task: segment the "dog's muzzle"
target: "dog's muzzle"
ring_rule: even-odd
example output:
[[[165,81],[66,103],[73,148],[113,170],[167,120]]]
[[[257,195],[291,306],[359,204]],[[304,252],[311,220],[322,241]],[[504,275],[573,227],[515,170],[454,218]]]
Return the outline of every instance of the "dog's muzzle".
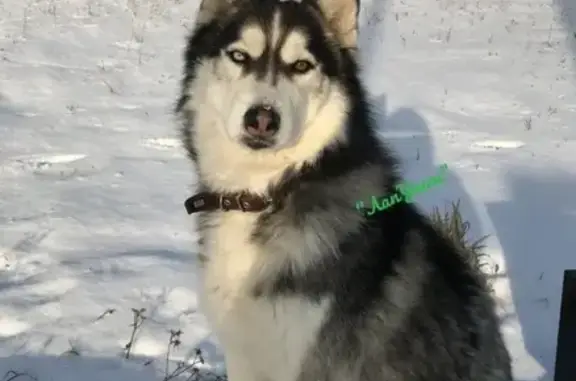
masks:
[[[243,121],[244,133],[242,140],[244,144],[253,149],[261,149],[271,147],[275,142],[274,136],[275,137],[280,128],[281,117],[275,107],[267,104],[258,104],[249,108],[244,115]]]

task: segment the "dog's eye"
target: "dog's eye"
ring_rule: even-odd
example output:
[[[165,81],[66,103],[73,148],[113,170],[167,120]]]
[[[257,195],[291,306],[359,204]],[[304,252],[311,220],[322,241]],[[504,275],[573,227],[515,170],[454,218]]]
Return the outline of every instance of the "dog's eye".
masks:
[[[295,73],[300,74],[304,74],[308,72],[314,68],[314,66],[310,61],[304,60],[298,60],[291,65],[291,70]]]
[[[231,50],[226,53],[227,55],[233,62],[238,64],[242,64],[248,61],[250,57],[249,56],[248,54],[240,50]]]

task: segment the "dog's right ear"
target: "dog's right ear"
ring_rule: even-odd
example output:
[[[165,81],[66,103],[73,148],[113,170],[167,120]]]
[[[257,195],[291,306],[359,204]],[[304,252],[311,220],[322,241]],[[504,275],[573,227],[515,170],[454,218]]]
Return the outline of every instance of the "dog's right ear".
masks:
[[[358,18],[360,7],[360,0],[316,0],[326,19],[338,39],[343,47],[354,50],[357,48],[358,28]]]
[[[196,24],[199,25],[205,24],[213,20],[218,17],[221,13],[226,12],[230,12],[231,10],[238,1],[236,0],[202,0],[198,11],[196,20]]]

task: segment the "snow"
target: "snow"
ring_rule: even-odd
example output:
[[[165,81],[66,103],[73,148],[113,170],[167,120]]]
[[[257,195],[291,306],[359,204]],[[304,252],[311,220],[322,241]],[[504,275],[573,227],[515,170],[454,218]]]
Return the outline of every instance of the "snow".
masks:
[[[200,346],[210,367],[222,370],[222,353],[198,307],[195,289],[196,239],[182,201],[192,193],[194,175],[177,140],[172,108],[177,95],[184,38],[193,20],[198,0],[1,0],[0,5],[0,377],[28,373],[15,380],[109,381],[160,381],[165,375],[165,358],[171,330],[182,329],[181,347],[171,351],[171,370]],[[426,210],[459,199],[476,237],[490,233],[487,249],[506,340],[514,358],[514,368],[517,381],[552,381],[563,269],[576,268],[576,196],[576,4],[564,0],[363,0],[361,56],[367,84],[386,127],[380,132],[399,154],[407,181],[417,181],[432,175],[440,164],[447,163],[450,172],[443,184],[416,197]],[[131,336],[132,309],[145,308],[145,320],[127,361],[122,350]]]

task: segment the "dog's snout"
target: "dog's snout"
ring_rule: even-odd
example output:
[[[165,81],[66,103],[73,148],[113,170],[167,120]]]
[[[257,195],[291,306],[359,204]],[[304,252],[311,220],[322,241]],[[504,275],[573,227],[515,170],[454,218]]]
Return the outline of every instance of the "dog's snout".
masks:
[[[249,135],[259,138],[271,138],[276,134],[280,126],[280,115],[276,109],[273,106],[265,104],[259,104],[251,107],[247,110],[244,116],[244,128]]]

